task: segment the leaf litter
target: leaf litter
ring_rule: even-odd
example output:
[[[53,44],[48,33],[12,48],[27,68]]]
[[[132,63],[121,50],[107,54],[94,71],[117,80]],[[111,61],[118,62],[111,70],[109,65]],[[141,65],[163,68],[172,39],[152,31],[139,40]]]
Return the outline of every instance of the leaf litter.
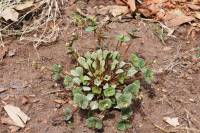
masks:
[[[152,19],[160,23],[162,23],[162,27],[164,26],[165,28],[170,29],[169,34],[169,36],[171,36],[173,32],[177,27],[183,25],[181,24],[189,23],[193,26],[191,27],[195,27],[199,28],[200,22],[199,23],[200,17],[200,2],[197,0],[191,0],[193,1],[185,0],[178,0],[174,1],[168,0],[142,0],[144,1],[136,0],[115,0],[116,4],[122,6],[128,6],[129,8],[129,12],[138,13],[145,17],[145,18]]]

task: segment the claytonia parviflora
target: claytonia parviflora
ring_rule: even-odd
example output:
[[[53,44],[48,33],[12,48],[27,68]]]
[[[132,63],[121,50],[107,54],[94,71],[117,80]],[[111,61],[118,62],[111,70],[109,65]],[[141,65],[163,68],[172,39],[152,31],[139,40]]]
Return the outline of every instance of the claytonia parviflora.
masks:
[[[75,103],[79,109],[88,110],[94,114],[87,119],[87,124],[89,128],[96,129],[101,129],[103,126],[102,118],[98,117],[99,116],[98,112],[105,116],[108,111],[116,108],[121,110],[121,119],[118,125],[118,130],[125,130],[132,127],[130,120],[133,113],[132,108],[133,102],[137,99],[140,92],[140,80],[135,80],[137,75],[141,75],[146,82],[150,84],[153,79],[153,73],[146,65],[144,60],[136,54],[132,54],[130,61],[124,61],[118,51],[110,51],[100,49],[94,52],[88,52],[83,56],[79,56],[77,59],[77,65],[70,72],[70,74],[64,77],[64,85],[67,89],[71,89],[73,98],[74,105]],[[122,42],[126,42],[130,40],[125,36],[119,36],[119,40]],[[57,73],[61,73],[60,66],[57,65],[53,67],[57,68],[53,71],[54,75]],[[70,115],[66,116],[66,120],[70,119]],[[70,111],[68,110],[67,114],[70,114]]]

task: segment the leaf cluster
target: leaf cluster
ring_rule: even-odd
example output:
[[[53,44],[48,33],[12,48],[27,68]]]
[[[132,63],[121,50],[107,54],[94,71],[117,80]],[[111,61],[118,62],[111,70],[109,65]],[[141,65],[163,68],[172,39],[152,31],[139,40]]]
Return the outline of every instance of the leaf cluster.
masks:
[[[77,60],[77,66],[70,71],[70,75],[66,75],[64,78],[64,85],[67,89],[71,89],[73,97],[73,102],[81,109],[86,109],[93,112],[102,112],[103,114],[108,111],[113,109],[117,109],[121,110],[121,119],[118,125],[118,130],[125,130],[131,127],[130,120],[133,112],[131,106],[134,100],[138,97],[140,90],[140,80],[136,80],[138,74],[142,75],[145,80],[149,83],[153,80],[153,73],[150,69],[146,67],[144,60],[137,55],[133,53],[129,62],[123,61],[119,52],[117,51],[109,51],[100,49],[94,52],[88,52],[83,56],[79,56]],[[97,129],[101,129],[103,127],[102,120],[95,116],[95,115],[99,115],[94,113],[94,116],[90,117],[87,120],[87,124],[89,128]],[[131,81],[131,83],[127,83],[127,81]],[[57,65],[56,68],[61,68]],[[59,71],[56,69],[56,71],[61,72]],[[68,117],[65,119],[69,119]]]

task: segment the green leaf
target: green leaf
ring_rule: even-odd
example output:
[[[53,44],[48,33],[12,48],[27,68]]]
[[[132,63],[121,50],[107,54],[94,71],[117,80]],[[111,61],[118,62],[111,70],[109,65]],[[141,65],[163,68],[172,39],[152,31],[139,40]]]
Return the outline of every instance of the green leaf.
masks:
[[[87,51],[84,56],[85,56],[86,59],[90,59],[91,57],[91,53],[88,51]]]
[[[95,94],[88,93],[90,94],[86,94],[88,95],[86,96],[89,102],[90,101],[93,99],[94,95]]]
[[[83,68],[81,67],[77,67],[73,70],[71,70],[71,75],[74,76],[78,77],[83,75]]]
[[[95,94],[101,94],[102,89],[99,87],[96,86],[92,88],[92,92]]]
[[[95,60],[92,64],[92,67],[95,71],[97,69],[97,65]]]
[[[89,128],[96,129],[102,129],[103,125],[102,121],[98,118],[96,117],[89,117],[87,120],[87,125]]]
[[[122,68],[127,64],[123,61],[121,61],[119,64],[119,68]]]
[[[113,62],[115,60],[119,60],[120,56],[119,52],[118,51],[115,51],[111,54]]]
[[[82,90],[80,89],[82,88],[76,88],[72,89],[72,93],[74,97],[76,94],[83,94]]]
[[[118,92],[115,94],[115,98],[117,99],[123,94]]]
[[[79,77],[75,77],[72,79],[73,83],[74,83],[78,85],[80,85],[81,81]]]
[[[118,130],[125,131],[130,128],[132,128],[132,126],[131,122],[130,122],[127,120],[121,120],[118,124],[117,126]]]
[[[127,75],[128,77],[132,77],[139,71],[134,68],[136,67],[132,67],[128,70]]]
[[[123,94],[119,96],[117,100],[117,107],[121,109],[126,108],[127,108],[131,105],[132,101],[132,95],[130,94]]]
[[[112,101],[109,99],[103,99],[105,100],[100,100],[99,103],[99,110],[103,111],[108,109],[111,108],[112,104]]]
[[[125,87],[124,91],[123,89],[124,93],[131,94],[134,96],[137,96],[139,92],[140,86],[140,82],[141,81],[137,80],[135,81],[131,84]]]
[[[97,27],[95,26],[89,26],[84,30],[87,32],[91,32],[95,31]]]
[[[84,86],[82,87],[84,91],[91,91],[91,88],[87,86]]]
[[[96,79],[95,78],[94,83],[96,86],[100,86],[102,82],[101,80]]]
[[[121,112],[121,118],[122,120],[126,120],[130,118],[132,116],[133,112],[131,108],[132,107],[127,107],[129,108],[122,109]]]
[[[107,56],[111,53],[107,50],[104,50],[103,53],[103,59],[106,60]]]
[[[70,108],[66,108],[64,112],[65,120],[66,122],[70,120],[72,117],[72,110]]]
[[[83,80],[87,81],[91,80],[90,77],[86,76],[83,76]]]
[[[86,74],[92,77],[93,75],[90,71]]]
[[[147,68],[143,68],[143,70],[142,70],[144,75],[145,81],[150,84],[153,80],[154,79],[154,75],[153,71]]]
[[[63,83],[66,88],[69,88],[73,86],[73,82],[71,77],[69,76],[65,76]]]
[[[96,101],[92,101],[91,100],[90,105],[91,110],[95,110],[98,109],[98,102]]]
[[[78,63],[84,68],[88,70],[89,68],[89,67],[85,59],[86,58],[80,57],[78,59]]]
[[[131,63],[138,69],[142,69],[145,65],[144,59],[140,58],[135,54],[132,54],[131,57]]]
[[[109,84],[107,82],[103,87],[104,90],[108,88],[109,86]]]
[[[62,66],[59,64],[54,64],[52,68],[53,73],[61,73],[62,71]]]
[[[121,42],[126,42],[130,41],[130,38],[127,36],[122,34],[117,36],[117,40]]]
[[[104,92],[104,96],[108,97],[116,95],[115,94],[115,88],[110,87],[106,89],[102,92]]]
[[[55,81],[57,81],[61,79],[61,77],[60,73],[56,73],[52,75],[52,79]]]
[[[118,60],[114,60],[111,64],[111,70],[113,70],[117,67],[115,66],[120,62]]]
[[[80,76],[80,79],[83,84],[83,85],[87,85],[88,84],[88,80],[84,80],[89,78],[85,77],[87,76]]]
[[[111,84],[111,87],[116,88],[118,86],[115,84]]]
[[[124,82],[126,78],[126,74],[125,73],[121,73],[119,76],[119,82],[120,84],[124,84]]]
[[[79,107],[83,109],[86,109],[89,103],[89,102],[86,96],[82,94],[75,94],[73,100],[75,104]]]
[[[91,59],[87,59],[87,63],[90,68],[93,62]]]

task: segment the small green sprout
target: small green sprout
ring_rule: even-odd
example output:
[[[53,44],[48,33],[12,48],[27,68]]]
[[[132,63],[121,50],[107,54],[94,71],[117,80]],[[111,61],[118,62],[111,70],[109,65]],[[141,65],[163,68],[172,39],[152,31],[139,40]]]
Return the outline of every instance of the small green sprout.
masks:
[[[65,120],[67,122],[71,120],[72,118],[72,110],[70,108],[66,108],[64,112]]]
[[[52,76],[53,80],[57,81],[61,79],[62,66],[59,64],[54,64],[52,68],[53,75]]]
[[[78,12],[74,12],[72,15],[72,21],[74,24],[75,25],[80,27],[84,27],[86,23],[86,18],[79,13]]]
[[[84,30],[87,32],[96,32],[97,26],[97,21],[96,17],[89,17],[88,19],[90,23],[89,26]]]
[[[118,47],[119,45],[121,47],[123,43],[128,43],[126,42],[130,41],[130,37],[129,37],[125,35],[121,34],[117,36],[116,39],[118,40],[116,50]]]
[[[96,129],[102,129],[103,125],[101,120],[99,118],[95,117],[89,117],[87,120],[87,125],[89,128]]]

